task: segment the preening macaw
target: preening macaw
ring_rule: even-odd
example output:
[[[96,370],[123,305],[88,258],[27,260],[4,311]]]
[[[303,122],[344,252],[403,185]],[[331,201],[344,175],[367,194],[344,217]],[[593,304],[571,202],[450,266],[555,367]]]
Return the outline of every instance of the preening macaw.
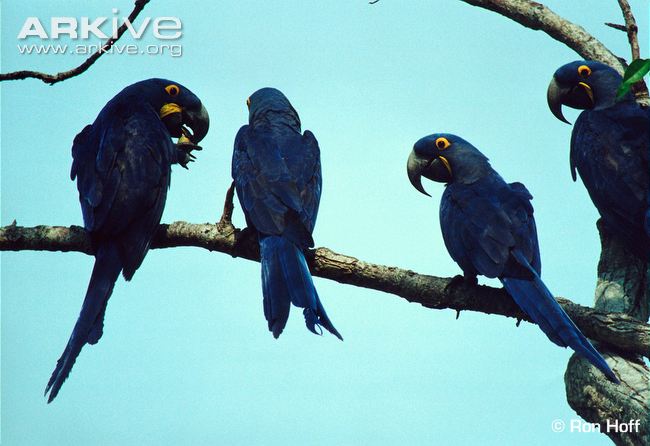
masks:
[[[437,182],[446,183],[440,206],[440,221],[443,238],[450,256],[461,267],[465,279],[475,283],[477,275],[498,278],[516,303],[538,325],[551,341],[562,347],[570,347],[588,360],[614,382],[619,381],[604,359],[574,324],[557,302],[540,277],[541,265],[536,229],[531,202],[532,196],[522,183],[506,183],[480,151],[460,137],[450,134],[432,134],[417,141],[408,159],[407,170],[410,181],[417,190],[428,196],[421,183],[422,176]]]
[[[563,66],[556,71],[548,88],[547,97],[550,109],[557,118],[568,123],[562,113],[562,105],[582,110],[573,129],[570,147],[570,162],[572,176],[575,182],[578,172],[607,229],[621,239],[630,251],[646,261],[650,260],[650,209],[649,202],[650,180],[649,162],[650,140],[650,109],[641,108],[630,92],[620,100],[616,101],[616,91],[623,78],[612,68],[596,61],[576,61]]]
[[[232,163],[232,175],[235,183],[237,195],[245,215],[248,228],[257,232],[260,246],[264,313],[270,330],[276,339],[282,332],[289,317],[290,304],[302,308],[307,328],[318,335],[317,326],[322,326],[340,339],[342,338],[329,319],[318,296],[305,259],[305,251],[314,245],[312,235],[317,215],[321,192],[321,175],[320,152],[317,140],[308,129],[301,135],[301,123],[297,113],[283,93],[273,88],[263,88],[252,94],[247,101],[249,112],[249,123],[240,129],[235,139]]]
[[[71,178],[76,179],[85,227],[89,233],[95,249],[95,263],[81,311],[65,350],[59,359],[45,390],[49,403],[55,398],[71,370],[84,344],[96,344],[102,335],[106,306],[120,271],[126,280],[130,280],[143,261],[161,219],[170,182],[171,164],[178,163],[184,167],[194,158],[190,151],[201,148],[195,145],[207,134],[209,123],[208,113],[197,96],[180,84],[165,79],[150,79],[128,86],[107,103],[92,124],[85,127],[73,140]],[[172,137],[179,137],[179,144],[173,144]]]

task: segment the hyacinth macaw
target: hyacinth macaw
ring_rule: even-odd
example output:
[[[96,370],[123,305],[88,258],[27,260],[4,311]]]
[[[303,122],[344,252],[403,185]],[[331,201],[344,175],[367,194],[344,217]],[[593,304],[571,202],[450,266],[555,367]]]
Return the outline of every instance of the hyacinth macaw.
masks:
[[[55,398],[71,370],[83,346],[97,343],[103,332],[103,321],[108,301],[120,272],[128,282],[142,263],[161,219],[170,182],[171,165],[177,163],[185,167],[194,157],[190,151],[201,149],[196,144],[206,135],[209,125],[208,113],[197,96],[180,84],[165,79],[150,79],[128,86],[107,103],[92,124],[85,127],[73,140],[71,179],[76,177],[85,228],[89,232],[95,251],[95,263],[81,311],[65,350],[59,359],[45,390],[49,403]],[[173,144],[172,137],[179,137],[179,144]]]
[[[318,211],[322,183],[319,145],[313,133],[308,130],[301,134],[301,123],[297,113],[283,93],[273,88],[262,88],[251,95],[247,101],[249,112],[249,123],[240,129],[235,139],[232,163],[232,173],[238,197],[245,215],[248,228],[258,235],[261,259],[263,302],[264,313],[270,330],[275,338],[281,334],[288,320],[291,303],[296,306],[302,308],[307,329],[320,335],[320,325],[342,340],[325,311],[316,290],[305,259],[305,251],[314,245],[312,235]]]
[[[422,176],[437,182],[446,183],[440,206],[440,221],[443,238],[450,256],[462,269],[465,280],[475,283],[478,274],[491,278],[498,278],[516,303],[538,325],[551,341],[562,347],[570,347],[588,360],[614,382],[618,380],[604,359],[579,330],[557,302],[540,277],[541,263],[536,229],[531,202],[532,196],[522,183],[506,183],[491,166],[487,157],[465,140],[452,134],[432,134],[417,141],[408,159],[407,168],[408,176],[413,186],[422,193],[428,195],[420,182]]]
[[[578,172],[607,229],[621,239],[630,251],[646,261],[650,260],[650,209],[649,202],[650,180],[649,162],[650,140],[650,109],[641,108],[630,92],[618,101],[615,94],[622,78],[615,69],[598,62],[590,61],[576,61],[563,66],[556,71],[548,89],[547,96],[549,107],[557,118],[568,123],[562,113],[562,105],[582,110],[573,129],[570,147],[570,163],[574,182]]]

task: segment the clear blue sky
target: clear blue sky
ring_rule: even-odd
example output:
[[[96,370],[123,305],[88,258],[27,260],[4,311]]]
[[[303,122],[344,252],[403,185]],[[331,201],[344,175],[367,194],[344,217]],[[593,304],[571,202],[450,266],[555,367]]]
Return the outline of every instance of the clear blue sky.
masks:
[[[592,301],[599,244],[595,226],[596,214],[581,184],[571,182],[568,163],[569,127],[556,120],[547,109],[545,91],[554,69],[579,57],[544,34],[526,29],[498,15],[457,1],[383,1],[371,7],[366,1],[244,1],[188,2],[153,0],[142,16],[177,16],[183,21],[183,57],[108,55],[80,77],[50,87],[33,80],[2,83],[2,224],[80,225],[82,221],[75,184],[69,180],[71,140],[123,86],[148,77],[169,77],[187,86],[202,98],[212,117],[212,128],[191,171],[175,168],[163,221],[216,222],[229,181],[233,135],[247,119],[246,97],[262,86],[281,88],[298,110],[305,129],[313,130],[321,145],[324,185],[315,243],[362,259],[447,277],[460,272],[443,247],[437,216],[441,185],[426,184],[433,199],[422,196],[409,185],[404,167],[412,144],[433,131],[458,133],[483,151],[506,180],[524,182],[533,193],[546,283],[554,293],[588,306]],[[461,444],[594,445],[610,443],[600,434],[552,433],[551,421],[578,418],[565,401],[563,374],[571,352],[552,345],[535,326],[496,316],[429,310],[387,294],[314,279],[326,309],[346,341],[310,335],[296,310],[280,340],[272,339],[262,313],[259,264],[193,248],[152,250],[130,284],[119,280],[108,308],[104,338],[95,346],[85,348],[55,403],[47,405],[41,393],[75,323],[92,266],[93,258],[79,253],[2,252],[2,445],[144,445]],[[111,16],[114,5],[125,15],[133,5],[127,0],[48,2],[2,1],[2,72],[25,68],[56,72],[77,65],[83,58],[72,55],[18,55],[16,36],[26,17]],[[546,1],[566,18],[581,24],[619,54],[629,55],[625,34],[603,26],[603,21],[621,22],[616,1]],[[642,0],[633,3],[647,50],[648,7]],[[238,210],[234,221],[241,227],[244,219]],[[150,35],[139,44],[157,43]]]

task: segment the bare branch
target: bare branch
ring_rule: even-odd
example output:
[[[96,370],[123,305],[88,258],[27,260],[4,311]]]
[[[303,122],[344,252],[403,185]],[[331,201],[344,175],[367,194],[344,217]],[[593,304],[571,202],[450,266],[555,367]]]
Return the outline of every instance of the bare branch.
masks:
[[[632,60],[640,59],[640,52],[637,34],[638,34],[638,28],[633,14],[630,6],[627,0],[618,0],[619,4],[625,20],[625,28],[631,48]]]
[[[29,78],[39,79],[48,84],[52,85],[59,82],[79,75],[87,70],[120,39],[128,27],[127,22],[131,25],[150,0],[136,0],[134,8],[127,20],[118,29],[114,37],[112,36],[103,44],[101,48],[87,59],[80,65],[73,69],[55,74],[49,74],[36,71],[24,70],[2,74],[0,74],[0,81],[15,80],[21,80]]]
[[[520,320],[530,321],[504,290],[481,285],[473,286],[468,284],[450,285],[451,279],[420,274],[399,268],[368,263],[346,255],[336,253],[326,248],[317,248],[308,260],[314,275],[342,283],[394,294],[407,300],[434,309],[452,309],[458,312],[467,310],[510,317]],[[617,313],[608,313],[579,305],[559,297],[558,301],[586,336],[596,341],[609,345],[614,351],[649,356],[650,350],[650,326],[628,315]],[[152,243],[152,248],[166,248],[184,246],[192,246],[259,261],[258,245],[239,237],[241,231],[230,224],[193,224],[185,222],[176,222],[169,225],[161,225]],[[93,250],[89,237],[83,228],[77,226],[67,227],[51,227],[47,226],[25,227],[12,225],[0,228],[0,251],[36,250],[53,251],[77,251],[92,255]]]
[[[232,226],[232,216],[234,209],[234,204],[233,202],[235,190],[235,182],[233,181],[231,185],[227,191],[226,196],[224,202],[224,206],[222,215],[217,225],[221,228]]]
[[[597,39],[590,34],[583,28],[563,18],[544,5],[530,0],[460,0],[466,3],[496,12],[515,21],[528,28],[543,31],[556,40],[563,43],[578,53],[584,59],[600,61],[614,68],[622,74],[625,67],[619,59]]]
[[[627,0],[618,0],[625,22],[625,29],[627,33],[628,40],[631,48],[632,60],[640,59],[640,50],[638,40],[638,27],[630,6]],[[643,78],[632,86],[632,89],[636,97],[642,99],[648,99],[649,95],[648,88]]]

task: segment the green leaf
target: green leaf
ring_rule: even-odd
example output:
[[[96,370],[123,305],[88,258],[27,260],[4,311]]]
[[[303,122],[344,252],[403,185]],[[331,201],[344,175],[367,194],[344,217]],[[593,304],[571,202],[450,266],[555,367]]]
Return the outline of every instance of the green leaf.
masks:
[[[650,72],[650,59],[636,59],[629,65],[624,74],[622,83],[619,86],[617,90],[617,99],[621,99],[626,94],[630,91],[632,85],[641,80],[644,76]]]

